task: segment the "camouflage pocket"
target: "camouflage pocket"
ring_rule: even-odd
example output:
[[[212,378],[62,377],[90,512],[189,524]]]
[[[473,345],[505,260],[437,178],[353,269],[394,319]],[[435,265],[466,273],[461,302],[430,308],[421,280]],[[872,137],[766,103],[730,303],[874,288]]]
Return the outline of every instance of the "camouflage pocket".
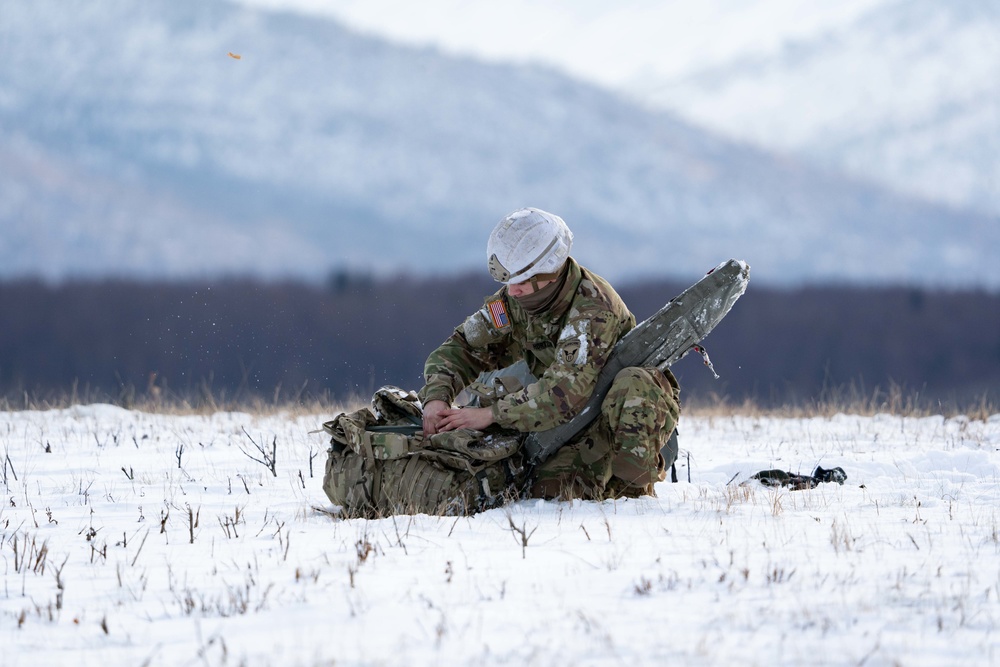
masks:
[[[604,425],[599,421],[593,424],[576,442],[572,444],[580,464],[590,466],[602,460],[610,460],[613,449],[611,438],[606,428],[600,428]]]
[[[356,508],[370,506],[372,495],[372,475],[366,473],[364,466],[364,459],[348,449],[338,451],[331,449],[328,455],[323,483],[323,490],[332,503],[344,508]]]
[[[358,436],[365,441],[363,449],[371,451],[373,458],[381,460],[388,460],[401,458],[414,450],[423,436],[410,436],[400,433],[366,431]]]

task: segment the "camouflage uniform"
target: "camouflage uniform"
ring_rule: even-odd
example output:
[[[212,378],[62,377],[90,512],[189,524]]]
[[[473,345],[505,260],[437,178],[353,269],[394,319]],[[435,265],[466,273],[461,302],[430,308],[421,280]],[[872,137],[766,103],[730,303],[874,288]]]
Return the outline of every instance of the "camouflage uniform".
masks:
[[[546,430],[571,419],[592,395],[598,375],[618,340],[635,325],[635,319],[610,284],[569,258],[565,283],[550,308],[532,317],[507,292],[506,287],[487,299],[485,307],[466,320],[440,347],[430,354],[425,365],[425,385],[418,394],[423,403],[437,399],[450,403],[461,390],[475,380],[481,372],[507,367],[523,359],[538,381],[497,400],[491,407],[497,425],[526,432]],[[627,368],[618,375],[602,405],[600,418],[536,470],[532,494],[541,497],[572,497],[601,498],[612,495],[652,493],[652,483],[664,479],[664,468],[673,461],[664,461],[659,450],[675,426],[679,413],[679,389],[673,374],[653,368]]]

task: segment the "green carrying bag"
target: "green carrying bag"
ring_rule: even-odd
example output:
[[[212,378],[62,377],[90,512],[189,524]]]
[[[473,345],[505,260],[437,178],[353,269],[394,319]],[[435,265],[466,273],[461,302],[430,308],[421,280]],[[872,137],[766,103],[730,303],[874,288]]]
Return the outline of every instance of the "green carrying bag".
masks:
[[[524,434],[492,427],[484,431],[461,429],[424,437],[422,430],[422,412],[417,394],[386,385],[375,392],[370,407],[339,415],[322,426],[331,438],[323,484],[324,491],[334,504],[340,506],[345,516],[383,516],[393,514],[422,514],[451,515],[470,514],[502,504],[514,496],[523,483],[525,472],[520,451]]]

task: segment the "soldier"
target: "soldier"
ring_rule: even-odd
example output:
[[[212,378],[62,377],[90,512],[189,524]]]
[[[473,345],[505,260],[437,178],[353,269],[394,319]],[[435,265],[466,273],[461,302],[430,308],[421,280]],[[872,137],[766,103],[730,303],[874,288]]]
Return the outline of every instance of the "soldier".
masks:
[[[507,215],[493,229],[487,250],[489,272],[504,287],[486,299],[484,307],[466,320],[425,362],[425,386],[418,392],[423,406],[423,427],[426,435],[462,428],[482,430],[493,424],[522,432],[543,431],[572,419],[591,396],[599,373],[619,339],[635,325],[635,318],[609,283],[569,257],[573,235],[561,217],[535,208],[524,208]],[[661,452],[679,417],[679,386],[672,373],[652,367],[632,367],[619,372],[601,407],[601,416],[535,470],[529,491],[533,497],[602,499],[608,497],[654,495],[653,484],[663,479],[677,452]],[[508,367],[522,359],[537,381],[503,396],[487,407],[451,407],[458,393],[484,372]]]

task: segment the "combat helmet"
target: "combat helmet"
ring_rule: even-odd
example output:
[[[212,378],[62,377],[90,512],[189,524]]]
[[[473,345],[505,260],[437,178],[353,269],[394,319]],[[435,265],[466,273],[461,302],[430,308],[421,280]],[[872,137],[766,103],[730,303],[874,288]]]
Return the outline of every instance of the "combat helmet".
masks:
[[[489,270],[494,279],[504,284],[521,283],[532,279],[539,280],[551,277],[550,274],[557,274],[568,257],[573,242],[573,234],[561,217],[536,208],[522,208],[511,213],[502,219],[493,230],[488,241],[487,253]]]

